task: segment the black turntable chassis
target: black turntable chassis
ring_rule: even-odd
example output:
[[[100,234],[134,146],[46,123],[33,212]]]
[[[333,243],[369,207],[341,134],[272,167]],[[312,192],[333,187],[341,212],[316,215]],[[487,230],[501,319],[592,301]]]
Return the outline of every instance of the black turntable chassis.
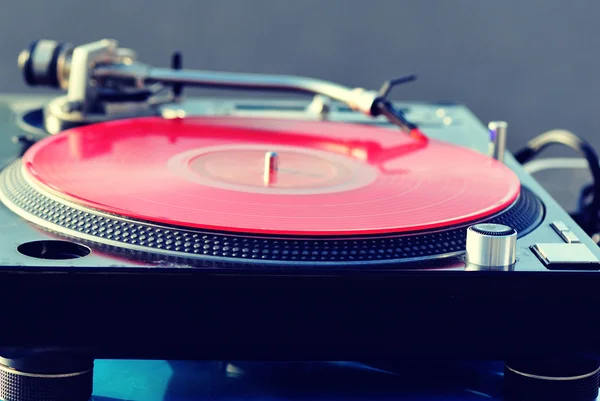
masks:
[[[538,242],[557,241],[556,232],[549,227],[550,221],[561,220],[573,226],[568,216],[537,183],[515,166],[523,182],[543,199],[546,208],[544,221],[535,231],[519,240],[518,261],[514,272],[466,271],[458,264],[453,268],[436,270],[276,271],[197,270],[173,266],[147,267],[95,254],[68,262],[38,260],[22,256],[8,245],[45,238],[45,234],[23,223],[4,208],[0,209],[4,227],[2,243],[7,246],[0,272],[9,306],[4,313],[5,321],[20,323],[0,333],[0,342],[7,346],[69,347],[99,358],[288,359],[317,360],[405,357],[409,355],[467,356],[503,358],[512,354],[544,352],[551,350],[586,352],[598,350],[596,339],[600,328],[595,319],[597,271],[548,271],[528,248]],[[485,130],[463,106],[443,106],[461,125],[425,128],[427,133],[482,147],[487,143],[479,137],[464,138],[453,133],[476,131],[485,139]],[[6,132],[20,132],[14,122],[15,115],[5,111],[3,122]],[[31,105],[31,98],[9,98],[12,110]],[[440,105],[411,105],[415,115],[438,109]],[[3,150],[5,162],[18,153],[18,145],[10,143]],[[590,248],[594,244],[574,225],[573,230]]]
[[[0,334],[0,341],[4,346],[1,370],[13,380],[43,376],[71,382],[54,386],[73,399],[86,399],[92,385],[92,360],[105,358],[235,360],[391,360],[417,357],[510,359],[561,354],[582,355],[599,351],[596,340],[600,329],[595,321],[597,271],[548,271],[529,249],[534,243],[560,240],[549,224],[557,219],[566,223],[587,245],[591,242],[552,198],[507,155],[524,184],[542,198],[545,206],[545,219],[535,230],[518,241],[518,260],[514,271],[465,271],[460,259],[446,261],[446,269],[383,269],[283,271],[191,269],[178,265],[146,266],[95,253],[68,262],[26,258],[15,250],[21,243],[49,238],[46,234],[23,222],[3,206],[0,211],[5,230],[0,232],[5,249],[0,270],[8,304],[3,315],[6,322],[19,322]],[[455,130],[486,132],[462,106],[443,106],[460,123]],[[436,129],[434,123],[428,131],[484,150],[486,140],[450,135],[451,127]],[[6,164],[19,153],[17,143],[7,143],[3,157]],[[3,116],[7,131],[18,132],[14,113]],[[409,105],[417,113],[440,106]],[[215,110],[200,101],[197,110]]]
[[[516,240],[516,263],[509,269],[469,269],[461,255],[425,262],[377,267],[358,264],[313,268],[309,265],[275,269],[268,266],[193,267],[181,262],[153,263],[101,253],[96,250],[71,260],[49,260],[18,251],[24,245],[55,238],[50,234],[29,224],[2,205],[0,209],[0,278],[4,291],[6,328],[0,332],[0,381],[0,398],[12,401],[38,398],[85,400],[92,394],[93,359],[107,358],[234,360],[393,360],[417,357],[494,359],[522,361],[530,357],[539,361],[523,373],[538,374],[543,357],[572,357],[564,372],[578,372],[591,380],[584,383],[585,391],[597,392],[599,366],[582,364],[584,356],[599,353],[600,324],[596,322],[596,305],[600,304],[598,267],[599,249],[537,182],[507,152],[503,160],[544,204],[544,217],[534,230]],[[128,109],[132,116],[154,114],[169,118],[203,114],[285,116],[363,123],[387,124],[385,118],[371,118],[380,113],[403,130],[415,122],[428,136],[488,153],[489,137],[485,128],[465,107],[451,104],[392,104],[385,99],[390,89],[384,85],[380,92],[353,90],[327,85],[307,90],[341,100],[364,115],[331,105],[317,96],[311,104],[259,101],[177,99],[177,87],[186,74],[122,62],[134,54],[113,49],[117,42],[102,41],[82,46],[76,55],[54,41],[37,41],[23,54],[23,71],[28,81],[53,81],[70,75],[67,98],[61,99],[5,97],[0,100],[0,114],[5,146],[0,149],[3,168],[20,154],[23,145],[44,135],[42,126],[52,133],[67,127],[70,115],[90,112],[96,103],[88,69],[90,57],[101,58],[106,55],[118,65],[93,72],[113,79],[116,72],[137,79],[153,71],[159,82],[175,78],[171,102],[159,106]],[[221,74],[192,75],[202,85],[212,82],[221,86]],[[50,102],[46,113],[57,121],[36,119],[38,106]],[[294,80],[282,82],[286,87],[299,85]],[[57,77],[54,65],[65,67]],[[279,86],[270,79],[262,84]]]

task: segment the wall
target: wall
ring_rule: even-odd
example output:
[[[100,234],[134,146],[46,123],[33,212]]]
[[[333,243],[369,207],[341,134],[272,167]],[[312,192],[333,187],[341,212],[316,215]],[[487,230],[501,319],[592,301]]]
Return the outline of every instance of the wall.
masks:
[[[419,74],[418,81],[395,92],[395,99],[454,100],[467,104],[482,120],[503,119],[509,121],[510,135],[509,147],[514,150],[532,136],[544,130],[558,127],[570,129],[590,140],[600,149],[599,124],[596,117],[600,102],[598,39],[600,26],[597,22],[600,2],[546,0],[468,1],[304,0],[296,1],[274,0],[170,1],[141,0],[91,2],[70,0],[33,0],[20,2],[5,2],[0,17],[0,92],[32,91],[23,84],[16,66],[17,53],[33,39],[46,38],[82,43],[105,37],[117,38],[122,45],[136,49],[144,61],[167,66],[171,51],[177,49],[184,51],[186,67],[236,71],[309,75],[337,81],[343,84],[377,88],[384,79],[410,72]]]

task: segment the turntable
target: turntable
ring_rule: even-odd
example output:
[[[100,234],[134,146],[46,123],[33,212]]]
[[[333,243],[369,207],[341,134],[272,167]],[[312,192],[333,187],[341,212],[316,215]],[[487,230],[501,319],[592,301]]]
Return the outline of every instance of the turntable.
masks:
[[[19,55],[19,63],[27,84],[66,90],[64,97],[18,96],[3,99],[4,146],[0,150],[1,277],[7,302],[4,319],[20,323],[0,333],[6,374],[13,378],[21,372],[56,374],[66,359],[64,372],[91,372],[90,361],[96,358],[238,360],[386,360],[422,356],[515,359],[528,375],[541,369],[524,363],[522,358],[562,354],[582,356],[598,352],[596,313],[600,251],[594,239],[600,195],[590,186],[579,214],[569,215],[522,166],[548,145],[559,142],[583,153],[595,179],[600,178],[597,154],[579,138],[564,131],[552,131],[533,139],[526,149],[514,155],[506,150],[507,123],[497,120],[485,127],[463,105],[392,102],[389,97],[391,89],[415,79],[408,76],[386,82],[377,92],[301,77],[228,73],[182,69],[182,55],[174,54],[170,68],[151,67],[136,60],[135,53],[108,39],[76,47],[40,39]],[[215,88],[309,94],[310,100],[184,97],[184,87]],[[597,393],[598,369],[578,360],[557,376],[576,378]]]

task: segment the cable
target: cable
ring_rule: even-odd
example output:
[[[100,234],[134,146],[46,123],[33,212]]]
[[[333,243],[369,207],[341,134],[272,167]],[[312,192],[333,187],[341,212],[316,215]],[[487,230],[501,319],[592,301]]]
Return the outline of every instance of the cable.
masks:
[[[574,134],[565,130],[550,130],[539,135],[530,140],[523,149],[515,153],[515,159],[523,165],[534,158],[546,148],[552,145],[562,145],[570,148],[578,152],[584,156],[586,160],[593,179],[592,187],[584,192],[580,198],[580,209],[574,217],[581,226],[588,232],[596,232],[598,224],[598,213],[600,210],[600,162],[597,154],[590,144]],[[585,205],[586,194],[592,197],[589,204]]]
[[[555,158],[544,158],[537,160],[530,161],[523,165],[524,170],[528,173],[533,175],[543,171],[553,170],[576,169],[587,169],[589,172],[588,163],[585,158],[577,158],[557,157]],[[589,203],[589,199],[594,190],[594,184],[587,184],[580,190],[578,201],[577,200],[578,210],[583,210]]]
[[[555,158],[544,158],[537,160],[530,161],[523,165],[524,170],[530,174],[535,174],[544,171],[559,169],[588,169],[588,161],[584,158],[574,158],[559,157]],[[589,198],[593,195],[594,189],[593,183],[585,184],[580,191],[577,203],[577,208],[575,212],[571,212],[570,215],[576,220],[582,220],[579,216],[581,212],[589,207]],[[600,226],[589,232],[595,242],[600,244]]]
[[[555,169],[588,169],[588,163],[585,158],[559,157],[554,158],[544,158],[530,161],[523,165],[523,169],[530,174],[535,174],[544,171]]]

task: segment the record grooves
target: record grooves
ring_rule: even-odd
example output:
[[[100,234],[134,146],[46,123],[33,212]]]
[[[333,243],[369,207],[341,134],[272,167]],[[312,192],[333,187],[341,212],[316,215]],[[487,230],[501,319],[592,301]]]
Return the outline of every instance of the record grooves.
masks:
[[[48,230],[86,242],[93,243],[146,259],[164,259],[170,257],[189,260],[193,263],[224,264],[236,263],[302,265],[308,262],[312,265],[347,264],[382,264],[406,262],[461,254],[465,248],[466,227],[476,222],[434,231],[423,231],[393,235],[376,235],[321,237],[280,236],[232,233],[184,228],[120,217],[49,197],[32,187],[24,175],[21,162],[17,161],[3,171],[0,184],[0,197],[14,211],[26,219]],[[538,225],[544,214],[543,203],[527,188],[522,187],[518,199],[505,210],[479,222],[490,222],[511,225],[522,237]]]
[[[231,117],[192,117],[178,120],[138,118],[79,127],[39,141],[24,154],[22,162],[26,177],[39,191],[79,205],[128,218],[195,229],[260,235],[311,236],[394,234],[425,230],[436,230],[489,217],[509,207],[517,198],[521,185],[515,173],[505,165],[481,153],[420,135],[401,133],[387,128],[329,122]]]

